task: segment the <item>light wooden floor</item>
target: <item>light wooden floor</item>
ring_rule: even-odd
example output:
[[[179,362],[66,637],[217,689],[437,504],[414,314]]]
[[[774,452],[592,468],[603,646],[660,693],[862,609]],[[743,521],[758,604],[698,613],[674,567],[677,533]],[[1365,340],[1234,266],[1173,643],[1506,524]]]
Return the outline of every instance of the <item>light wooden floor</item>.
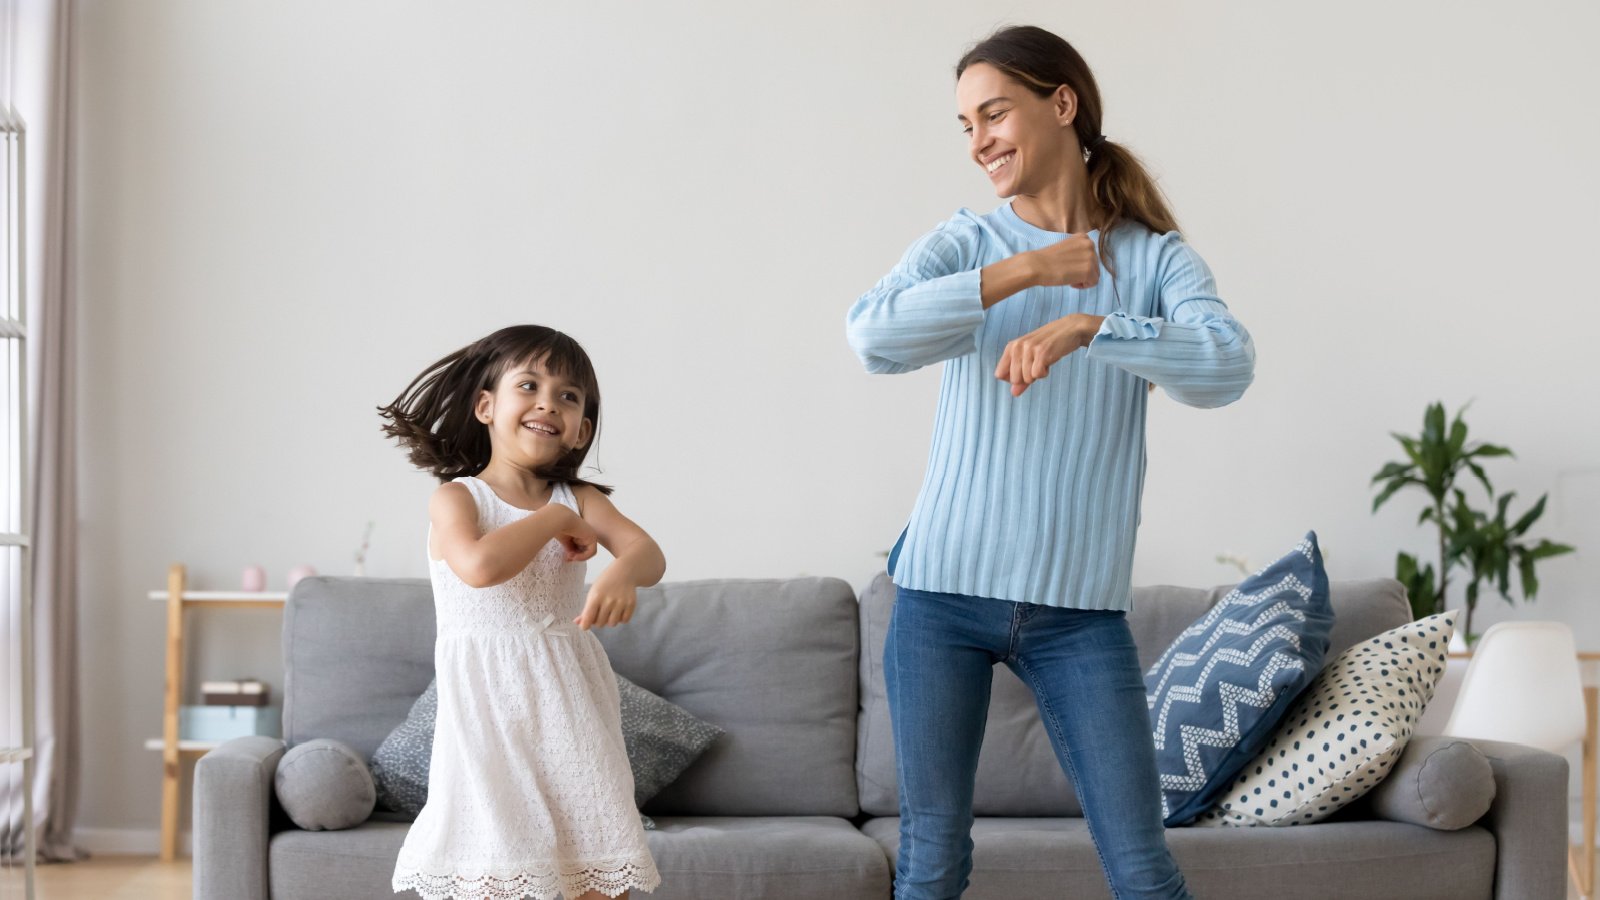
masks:
[[[147,900],[189,900],[192,896],[192,864],[187,858],[171,863],[163,863],[150,856],[97,856],[88,860],[67,864],[39,865],[36,869],[36,900]],[[8,868],[0,876],[0,900],[23,900],[22,872]]]
[[[188,858],[172,863],[162,863],[149,857],[101,856],[73,864],[41,866],[37,868],[36,900],[178,900],[191,900],[192,867]],[[0,873],[0,900],[19,900],[23,897],[20,873],[7,869]],[[1579,900],[1569,881],[1568,900]]]

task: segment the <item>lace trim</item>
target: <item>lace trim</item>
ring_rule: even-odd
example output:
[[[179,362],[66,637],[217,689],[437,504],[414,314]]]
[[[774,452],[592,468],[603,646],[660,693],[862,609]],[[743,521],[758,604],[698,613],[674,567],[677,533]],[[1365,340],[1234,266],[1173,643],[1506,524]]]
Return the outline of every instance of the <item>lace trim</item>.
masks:
[[[616,897],[633,887],[651,893],[660,883],[659,873],[652,862],[628,862],[604,866],[589,866],[575,871],[549,872],[522,871],[513,873],[472,875],[460,874],[435,874],[411,871],[396,871],[392,881],[393,891],[415,890],[424,900],[522,900],[530,896],[537,900],[549,900],[558,896],[573,898],[589,891],[598,891],[608,897]]]

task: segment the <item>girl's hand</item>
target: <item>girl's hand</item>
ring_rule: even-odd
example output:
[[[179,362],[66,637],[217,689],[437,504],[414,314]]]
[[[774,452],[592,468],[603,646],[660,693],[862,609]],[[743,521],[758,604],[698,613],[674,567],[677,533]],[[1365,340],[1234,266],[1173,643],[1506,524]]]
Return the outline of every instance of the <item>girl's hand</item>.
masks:
[[[587,630],[591,627],[604,627],[620,625],[630,621],[636,606],[636,586],[624,579],[609,577],[612,570],[608,568],[591,586],[582,614],[575,621],[581,630]]]
[[[1100,328],[1103,317],[1081,313],[1073,313],[1009,342],[1002,353],[995,375],[997,379],[1011,382],[1011,392],[1014,397],[1020,396],[1031,384],[1046,377],[1051,366],[1071,353],[1089,344]]]
[[[1034,269],[1034,281],[1041,286],[1069,286],[1076,289],[1085,289],[1097,285],[1100,272],[1099,258],[1094,241],[1086,234],[1075,234],[1049,246],[1030,252]]]
[[[584,561],[593,557],[597,551],[597,536],[593,528],[576,513],[566,506],[550,502],[545,508],[552,515],[561,516],[561,522],[555,539],[561,543],[567,561]]]

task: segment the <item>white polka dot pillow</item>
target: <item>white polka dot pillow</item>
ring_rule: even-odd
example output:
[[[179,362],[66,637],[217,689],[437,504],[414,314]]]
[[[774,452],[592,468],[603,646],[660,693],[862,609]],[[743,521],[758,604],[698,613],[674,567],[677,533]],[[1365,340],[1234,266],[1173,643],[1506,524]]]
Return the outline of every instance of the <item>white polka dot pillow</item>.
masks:
[[[1408,623],[1350,648],[1333,660],[1296,701],[1269,742],[1220,796],[1216,805],[1195,821],[1197,825],[1277,826],[1318,822],[1367,793],[1387,775],[1405,748],[1442,673],[1457,612],[1453,611]]]

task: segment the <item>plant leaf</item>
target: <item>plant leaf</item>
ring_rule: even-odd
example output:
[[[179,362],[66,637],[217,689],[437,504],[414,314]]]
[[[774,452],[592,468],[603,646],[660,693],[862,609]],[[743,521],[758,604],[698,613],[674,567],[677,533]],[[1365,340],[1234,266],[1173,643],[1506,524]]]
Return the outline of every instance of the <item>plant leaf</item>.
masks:
[[[1463,447],[1467,436],[1468,429],[1462,418],[1463,410],[1457,414],[1451,428],[1448,444],[1452,456],[1459,454]]]
[[[1528,551],[1529,557],[1534,560],[1540,560],[1576,551],[1574,546],[1556,543],[1542,539],[1538,545]]]
[[[1533,523],[1538,520],[1544,511],[1548,494],[1541,496],[1530,510],[1517,520],[1510,530],[1513,536],[1519,536],[1526,532]]]
[[[1375,482],[1396,476],[1407,475],[1415,468],[1414,464],[1409,464],[1394,462],[1389,462],[1379,472],[1372,477],[1371,482]]]
[[[1465,464],[1469,469],[1477,478],[1484,487],[1487,493],[1492,497],[1494,493],[1493,489],[1487,476],[1481,466],[1474,462],[1469,457],[1465,459]]]
[[[1536,596],[1539,584],[1534,569],[1536,559],[1530,554],[1525,554],[1520,557],[1518,566],[1519,570],[1521,591],[1526,601],[1533,601]]]
[[[1417,483],[1414,479],[1406,478],[1391,480],[1380,492],[1374,500],[1372,507],[1372,512],[1376,512],[1382,504],[1388,500],[1395,492],[1409,483]]]
[[[1424,444],[1439,444],[1443,442],[1445,431],[1445,411],[1442,402],[1436,402],[1428,407],[1425,413],[1422,436]]]

